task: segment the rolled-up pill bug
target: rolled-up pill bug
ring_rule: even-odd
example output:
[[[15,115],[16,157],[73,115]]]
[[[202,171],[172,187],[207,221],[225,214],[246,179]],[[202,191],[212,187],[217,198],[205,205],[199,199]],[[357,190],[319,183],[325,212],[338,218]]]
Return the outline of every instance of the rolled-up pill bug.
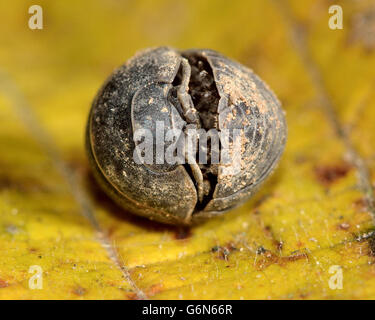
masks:
[[[182,51],[167,47],[159,47],[139,52],[110,76],[98,93],[91,108],[86,131],[86,149],[94,175],[103,189],[111,198],[128,211],[160,222],[177,225],[189,225],[223,213],[249,199],[273,170],[280,159],[286,143],[287,129],[284,114],[279,101],[266,84],[249,69],[215,51],[206,49],[194,49]],[[190,142],[190,150],[187,142],[193,129],[199,133]],[[164,161],[167,151],[175,157],[176,161]],[[207,152],[205,161],[200,161],[200,152]],[[168,131],[174,134],[174,139],[168,139]],[[211,136],[205,132],[215,132]],[[222,158],[233,160],[224,162]],[[235,137],[234,132],[241,133]]]

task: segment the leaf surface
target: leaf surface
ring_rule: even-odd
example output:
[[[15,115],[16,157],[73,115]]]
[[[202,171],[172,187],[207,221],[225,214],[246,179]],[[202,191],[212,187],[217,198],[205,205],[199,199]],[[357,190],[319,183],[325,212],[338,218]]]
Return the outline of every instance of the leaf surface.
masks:
[[[364,26],[375,26],[375,8],[370,2],[338,1],[344,12],[344,29],[331,31],[328,27],[330,1],[251,1],[195,1],[186,2],[172,1],[66,1],[62,2],[38,1],[44,11],[44,29],[32,31],[28,27],[28,1],[0,5],[2,24],[0,51],[0,299],[289,299],[375,299],[375,252],[373,175],[375,168],[374,140],[375,136],[375,38]],[[84,149],[84,130],[91,102],[96,92],[110,72],[140,49],[164,44],[180,48],[207,47],[220,51],[250,67],[269,84],[281,101],[286,112],[289,133],[286,151],[278,168],[256,196],[243,206],[223,216],[187,230],[164,226],[127,214],[117,207],[99,190],[90,173]],[[29,289],[29,267],[37,264],[43,268],[43,290]],[[335,265],[342,269],[343,289],[333,289],[329,286]]]

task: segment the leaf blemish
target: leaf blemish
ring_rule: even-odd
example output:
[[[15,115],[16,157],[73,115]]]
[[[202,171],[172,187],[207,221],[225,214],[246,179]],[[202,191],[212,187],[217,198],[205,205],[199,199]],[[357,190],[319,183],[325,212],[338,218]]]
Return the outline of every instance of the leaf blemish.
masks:
[[[338,180],[346,176],[352,167],[347,163],[343,162],[338,164],[332,165],[326,165],[316,166],[314,167],[314,171],[316,178],[320,183],[326,187],[328,187]]]
[[[191,237],[192,235],[191,228],[187,227],[181,227],[177,229],[174,235],[175,239],[178,240],[185,240]]]
[[[217,252],[216,258],[223,260],[228,261],[230,253],[239,249],[231,242],[228,242],[226,245],[222,246],[216,246],[212,247],[211,252]]]
[[[257,253],[258,257],[255,265],[258,270],[263,270],[271,265],[276,264],[277,264],[281,266],[285,266],[287,263],[296,261],[302,259],[308,259],[308,256],[306,252],[298,252],[294,254],[287,256],[280,256],[274,253],[273,252],[262,247],[263,250],[259,250],[259,248],[258,247]]]

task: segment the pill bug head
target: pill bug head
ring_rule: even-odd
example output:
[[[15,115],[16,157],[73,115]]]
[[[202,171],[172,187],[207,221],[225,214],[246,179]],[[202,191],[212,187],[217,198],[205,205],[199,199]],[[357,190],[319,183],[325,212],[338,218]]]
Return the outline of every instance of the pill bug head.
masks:
[[[112,74],[99,92],[91,108],[86,131],[86,149],[95,176],[104,190],[118,203],[130,212],[164,223],[189,225],[222,213],[242,203],[252,195],[275,167],[283,152],[286,140],[286,123],[279,101],[265,83],[249,69],[213,50],[198,49],[179,51],[165,46],[140,52]],[[192,131],[196,134],[192,149],[188,149],[186,141]],[[230,163],[223,163],[223,149],[229,146]],[[200,161],[200,151],[204,151],[206,161]],[[168,154],[174,161],[168,162]]]

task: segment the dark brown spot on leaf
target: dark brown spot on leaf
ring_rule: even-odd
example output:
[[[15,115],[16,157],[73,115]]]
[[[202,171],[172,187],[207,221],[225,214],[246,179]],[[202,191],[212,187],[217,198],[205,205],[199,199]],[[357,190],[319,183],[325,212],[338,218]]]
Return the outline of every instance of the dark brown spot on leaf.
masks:
[[[181,227],[177,229],[175,233],[175,239],[180,240],[182,240],[190,238],[192,234],[191,232],[191,228],[187,227]]]
[[[348,163],[339,163],[341,164],[332,165],[328,165],[316,166],[314,169],[315,175],[318,181],[325,186],[328,187],[339,179],[345,177],[349,171],[350,171],[351,167]]]
[[[270,251],[263,248],[264,252],[263,253],[259,253],[257,249],[257,259],[255,265],[258,270],[262,270],[266,268],[275,263],[281,266],[285,266],[287,263],[295,261],[302,259],[308,259],[308,257],[307,253],[303,252],[297,252],[294,254],[287,256],[280,256]]]

